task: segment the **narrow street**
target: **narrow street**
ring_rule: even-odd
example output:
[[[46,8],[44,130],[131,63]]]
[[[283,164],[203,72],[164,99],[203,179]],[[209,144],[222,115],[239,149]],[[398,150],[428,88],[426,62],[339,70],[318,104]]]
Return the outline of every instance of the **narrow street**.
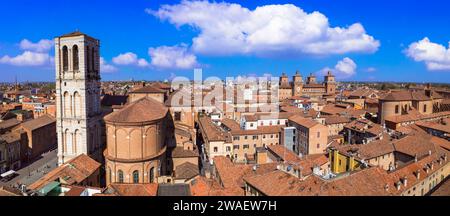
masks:
[[[48,152],[41,155],[41,158],[35,161],[19,170],[16,170],[16,174],[18,174],[16,177],[7,182],[0,182],[0,186],[11,186],[21,184],[29,185],[36,181],[49,172],[57,167],[57,149]]]

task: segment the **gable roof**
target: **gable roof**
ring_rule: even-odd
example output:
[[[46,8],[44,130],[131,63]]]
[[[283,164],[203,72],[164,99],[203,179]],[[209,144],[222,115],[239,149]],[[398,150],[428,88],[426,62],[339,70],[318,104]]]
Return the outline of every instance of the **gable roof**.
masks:
[[[110,194],[120,196],[157,196],[158,184],[156,183],[134,184],[121,183],[111,183],[105,191],[104,194]]]
[[[295,115],[288,118],[288,119],[293,122],[299,125],[303,126],[307,128],[311,128],[315,126],[321,124],[311,119],[302,117],[303,116],[297,115]]]
[[[28,130],[33,130],[38,129],[40,128],[56,122],[56,119],[49,115],[45,115],[35,119],[33,119],[25,122],[21,124],[22,127]]]
[[[84,154],[81,154],[64,164],[51,171],[40,179],[32,184],[28,186],[28,189],[34,190],[38,190],[44,187],[48,184],[56,180],[60,180],[64,181],[68,185],[72,185],[77,184],[82,182],[100,168],[101,164]]]
[[[189,162],[186,162],[179,165],[175,168],[175,179],[191,179],[198,175],[199,175],[199,168],[198,166],[194,164]]]
[[[408,91],[403,90],[399,91],[392,91],[386,95],[382,98],[380,98],[380,100],[387,101],[410,101],[408,100],[422,101],[431,100],[431,98],[425,95],[424,92],[420,91]]]
[[[161,94],[165,93],[165,91],[159,88],[155,87],[152,85],[147,85],[149,86],[145,86],[141,88],[131,91],[130,94],[142,93],[146,94],[144,93],[161,93]]]
[[[279,170],[264,174],[252,176],[244,178],[247,183],[254,187],[265,195],[272,196],[371,196],[393,195],[392,190],[387,192],[384,187],[385,183],[389,177],[385,171],[378,167],[374,167],[355,172],[348,176],[331,180],[325,180],[313,175],[303,180],[297,177]]]

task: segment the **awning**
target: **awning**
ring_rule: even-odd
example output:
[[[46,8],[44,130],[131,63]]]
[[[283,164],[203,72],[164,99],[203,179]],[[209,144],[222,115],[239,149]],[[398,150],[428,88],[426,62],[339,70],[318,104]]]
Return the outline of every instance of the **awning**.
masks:
[[[4,178],[8,176],[12,175],[16,172],[14,170],[10,170],[0,175],[3,179]]]
[[[49,183],[43,187],[39,190],[39,194],[46,196],[44,195],[46,195],[55,188],[59,186],[60,184],[60,182],[53,181]]]

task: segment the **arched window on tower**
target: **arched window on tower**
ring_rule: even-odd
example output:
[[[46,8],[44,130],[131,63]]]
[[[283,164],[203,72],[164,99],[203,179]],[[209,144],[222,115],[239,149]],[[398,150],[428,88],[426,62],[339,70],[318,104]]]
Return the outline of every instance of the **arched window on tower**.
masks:
[[[149,183],[153,183],[154,181],[154,167],[152,167],[149,172]]]
[[[73,153],[73,148],[72,137],[69,131],[69,129],[66,129],[64,134],[65,138],[65,140],[64,138],[66,148],[66,152],[68,155],[72,155]]]
[[[70,98],[71,98],[69,93],[66,91],[65,93],[64,91],[63,98],[63,115],[64,117],[68,117],[70,116],[71,106]]]
[[[67,71],[68,69],[68,50],[67,46],[64,46],[62,49],[62,59],[63,71]]]
[[[77,152],[77,144],[80,140],[79,141],[80,137],[79,139],[80,135],[80,131],[78,130],[79,129],[75,130],[73,137],[73,140],[72,151],[75,155]]]
[[[139,183],[139,173],[136,169],[134,172],[133,170],[133,183]]]
[[[74,97],[73,112],[75,117],[77,117],[81,116],[81,107],[80,109],[81,103],[81,97],[79,93],[77,92],[74,93]]]
[[[79,69],[79,62],[78,47],[77,45],[74,45],[72,49],[73,66],[73,70],[76,71],[80,70]]]
[[[63,147],[62,151],[63,153],[67,153],[67,149],[68,135],[68,129],[66,129],[63,134],[62,137],[63,135],[63,144],[62,149]]]
[[[119,183],[123,183],[124,181],[124,175],[122,170],[119,170],[118,173],[118,181]]]

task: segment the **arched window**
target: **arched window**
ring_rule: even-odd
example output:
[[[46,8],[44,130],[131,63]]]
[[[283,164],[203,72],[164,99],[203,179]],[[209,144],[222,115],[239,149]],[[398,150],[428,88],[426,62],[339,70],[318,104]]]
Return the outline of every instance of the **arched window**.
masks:
[[[154,182],[154,167],[152,167],[149,172],[149,182],[152,183]]]
[[[77,150],[76,147],[77,149],[77,144],[80,140],[79,139],[80,135],[80,131],[77,129],[76,129],[73,136],[73,141],[72,152],[76,154]]]
[[[81,115],[81,108],[80,110],[81,102],[81,97],[79,93],[77,92],[74,93],[74,97],[73,112],[75,117],[77,117]]]
[[[67,71],[68,69],[68,50],[67,46],[64,46],[62,50],[62,57],[63,71]]]
[[[70,94],[66,91],[65,93],[64,91],[63,98],[63,111],[64,117],[68,117],[70,116],[71,108]]]
[[[124,175],[122,170],[119,170],[118,173],[118,181],[119,183],[123,183],[124,181]]]
[[[72,137],[70,135],[69,129],[66,129],[64,133],[64,136],[65,148],[66,146],[65,151],[68,155],[72,155],[73,150],[72,143]]]
[[[73,66],[73,68],[74,72],[75,71],[79,70],[79,61],[78,50],[78,46],[76,45],[74,45],[72,49]]]
[[[134,172],[133,170],[133,183],[139,183],[139,173],[136,169]]]

